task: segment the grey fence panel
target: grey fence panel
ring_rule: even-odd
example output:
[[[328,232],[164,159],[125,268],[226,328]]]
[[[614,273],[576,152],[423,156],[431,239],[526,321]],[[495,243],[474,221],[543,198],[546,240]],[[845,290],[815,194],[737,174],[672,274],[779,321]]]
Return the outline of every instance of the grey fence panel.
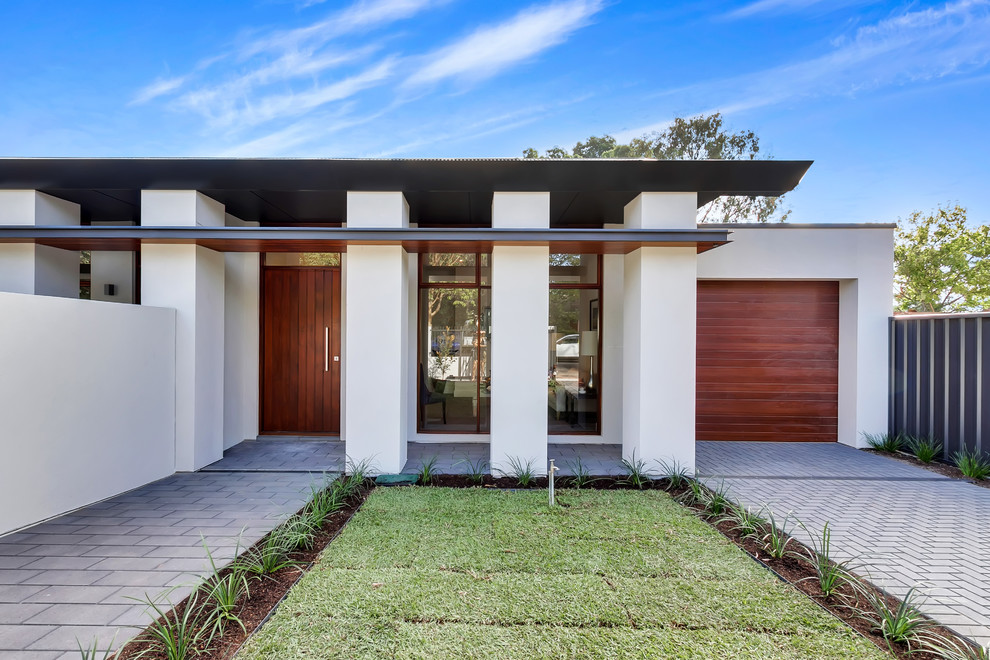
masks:
[[[892,317],[890,324],[890,394],[889,417],[890,431],[937,439],[943,443],[945,459],[961,449],[977,450],[990,455],[990,313]]]

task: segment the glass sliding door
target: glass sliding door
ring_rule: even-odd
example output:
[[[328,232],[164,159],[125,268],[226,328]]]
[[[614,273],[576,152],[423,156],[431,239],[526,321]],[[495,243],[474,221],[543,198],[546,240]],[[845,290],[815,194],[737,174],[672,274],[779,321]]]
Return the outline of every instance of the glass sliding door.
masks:
[[[490,354],[489,350],[491,322],[490,259],[488,254],[452,253],[428,253],[420,255],[419,273],[418,426],[419,432],[454,433],[487,433],[490,426]]]

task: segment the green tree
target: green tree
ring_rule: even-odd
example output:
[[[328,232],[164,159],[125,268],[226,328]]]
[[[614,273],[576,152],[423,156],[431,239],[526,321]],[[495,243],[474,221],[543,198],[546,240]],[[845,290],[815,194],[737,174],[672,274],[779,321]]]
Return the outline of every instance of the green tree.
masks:
[[[904,221],[898,223],[895,247],[895,287],[896,309],[903,311],[930,312],[956,312],[980,310],[990,307],[990,225],[967,226],[967,209],[957,205],[953,207],[940,207],[929,213],[914,212]]]
[[[625,144],[619,144],[613,136],[590,137],[584,142],[578,142],[570,151],[555,145],[541,156],[536,149],[529,148],[522,151],[525,158],[651,158],[667,160],[687,160],[710,159],[735,160],[755,159],[760,150],[758,136],[752,131],[727,132],[721,113],[685,119],[677,117],[667,129],[644,135]],[[781,205],[783,197],[755,196],[720,197],[699,209],[698,222],[767,222],[771,220],[785,222],[790,212]]]

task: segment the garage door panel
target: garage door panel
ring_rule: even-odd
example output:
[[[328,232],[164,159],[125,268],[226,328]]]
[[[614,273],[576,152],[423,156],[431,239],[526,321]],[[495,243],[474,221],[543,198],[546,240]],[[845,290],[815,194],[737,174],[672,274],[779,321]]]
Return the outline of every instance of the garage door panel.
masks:
[[[838,283],[830,282],[701,281],[698,287],[697,390],[697,439],[706,440],[836,441],[837,431],[838,353]]]

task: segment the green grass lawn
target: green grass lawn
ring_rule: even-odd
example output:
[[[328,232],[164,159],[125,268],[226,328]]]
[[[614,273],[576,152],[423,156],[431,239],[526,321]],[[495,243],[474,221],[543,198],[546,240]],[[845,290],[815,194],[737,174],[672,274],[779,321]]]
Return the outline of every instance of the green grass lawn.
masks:
[[[569,507],[548,508],[545,491],[507,492],[483,489],[379,488],[291,593],[272,620],[244,648],[238,658],[582,658],[888,658],[791,587],[782,583],[661,491],[561,491],[559,499]]]

